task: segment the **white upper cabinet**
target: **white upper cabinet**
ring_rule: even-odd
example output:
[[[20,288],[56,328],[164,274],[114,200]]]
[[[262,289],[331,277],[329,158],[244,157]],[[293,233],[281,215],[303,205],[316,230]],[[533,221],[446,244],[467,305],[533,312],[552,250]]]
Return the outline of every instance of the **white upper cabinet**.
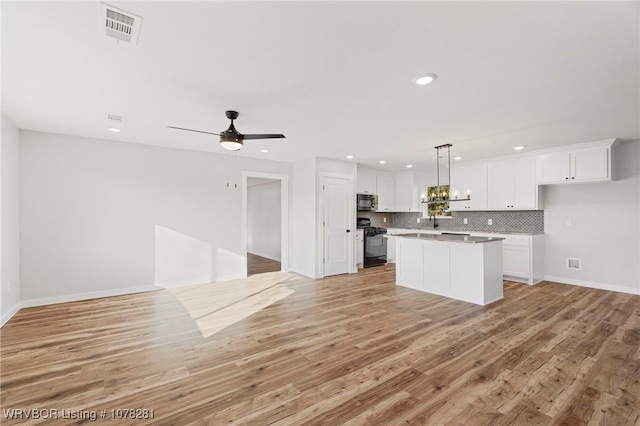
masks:
[[[615,139],[593,143],[575,147],[569,150],[565,150],[538,155],[536,163],[537,167],[537,182],[542,185],[549,184],[566,184],[582,182],[613,181],[612,166],[612,150]]]
[[[490,210],[533,210],[541,208],[539,204],[539,194],[536,179],[536,159],[531,157],[526,158],[506,160],[489,163],[487,167],[488,179],[488,199],[487,208]]]
[[[356,192],[359,194],[377,194],[376,182],[377,184],[377,177],[375,173],[362,170],[364,171],[358,171],[357,173]]]
[[[420,196],[420,189],[419,174],[412,171],[395,174],[395,212],[416,212],[421,211]]]
[[[450,198],[465,199],[469,193],[471,198],[469,201],[457,201],[450,203],[450,211],[462,211],[487,210],[487,164],[480,164],[475,165],[456,167],[451,169]]]
[[[377,185],[378,205],[377,212],[391,212],[395,211],[395,179],[393,175],[377,175]]]

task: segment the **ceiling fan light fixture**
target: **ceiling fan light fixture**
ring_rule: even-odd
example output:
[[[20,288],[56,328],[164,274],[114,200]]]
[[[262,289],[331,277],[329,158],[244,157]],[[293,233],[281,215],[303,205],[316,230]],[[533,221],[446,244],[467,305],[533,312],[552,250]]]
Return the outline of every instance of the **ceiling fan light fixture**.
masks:
[[[227,135],[220,135],[220,143],[222,146],[224,148],[231,151],[237,151],[241,149],[243,145],[243,141],[235,136]]]

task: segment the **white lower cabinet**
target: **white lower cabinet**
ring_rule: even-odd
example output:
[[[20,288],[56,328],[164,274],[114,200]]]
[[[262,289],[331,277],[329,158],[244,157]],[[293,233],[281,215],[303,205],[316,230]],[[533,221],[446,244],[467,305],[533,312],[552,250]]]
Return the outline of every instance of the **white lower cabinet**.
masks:
[[[505,238],[502,245],[503,257],[503,279],[531,284],[535,284],[543,281],[543,276],[544,234],[534,235],[490,234],[480,234],[472,233],[472,235],[485,236],[493,236]]]
[[[481,305],[485,305],[503,298],[501,246],[501,240],[479,243],[449,242],[410,238],[397,237],[396,284],[425,292]]]
[[[523,235],[471,232],[472,236],[494,237],[503,238],[502,247],[502,267],[504,279],[529,284],[536,284],[543,281],[544,234],[532,235]],[[388,263],[397,263],[396,248],[400,239],[391,235],[388,239]],[[397,234],[408,233],[441,233],[422,229],[397,229],[389,229],[390,233]],[[430,270],[436,271],[434,277],[441,277],[444,281],[444,276],[441,276],[441,272],[437,272],[437,266],[442,260],[436,255],[432,260],[424,259],[424,263],[434,264]],[[455,268],[456,274],[469,268]],[[434,278],[436,284],[440,280]],[[405,251],[410,249],[405,247]]]
[[[396,255],[396,239],[393,235],[389,235],[385,238],[387,238],[387,263],[395,263]]]
[[[400,238],[396,243],[397,258],[403,261],[396,264],[396,282],[411,288],[423,291],[428,291],[423,278],[424,274],[423,262],[424,258],[422,241]]]
[[[356,238],[355,245],[356,243],[356,268],[362,268],[364,267],[363,263],[364,259],[364,229],[357,229],[355,234]]]

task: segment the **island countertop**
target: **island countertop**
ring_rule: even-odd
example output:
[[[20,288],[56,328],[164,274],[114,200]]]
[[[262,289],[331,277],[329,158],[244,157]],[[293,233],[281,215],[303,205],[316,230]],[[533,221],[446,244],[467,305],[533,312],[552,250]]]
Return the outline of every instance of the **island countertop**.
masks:
[[[506,238],[494,237],[488,237],[472,236],[452,234],[436,234],[414,233],[408,233],[406,234],[394,234],[393,237],[407,238],[423,240],[466,243],[485,243],[504,240]]]

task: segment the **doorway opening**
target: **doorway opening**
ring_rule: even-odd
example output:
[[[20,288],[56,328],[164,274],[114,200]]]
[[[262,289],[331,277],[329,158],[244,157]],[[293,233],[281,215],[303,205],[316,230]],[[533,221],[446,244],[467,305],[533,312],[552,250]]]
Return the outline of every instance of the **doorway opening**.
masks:
[[[245,277],[269,272],[286,271],[288,266],[288,176],[253,172],[244,172],[243,177],[243,230],[242,234],[244,261],[243,270]]]

